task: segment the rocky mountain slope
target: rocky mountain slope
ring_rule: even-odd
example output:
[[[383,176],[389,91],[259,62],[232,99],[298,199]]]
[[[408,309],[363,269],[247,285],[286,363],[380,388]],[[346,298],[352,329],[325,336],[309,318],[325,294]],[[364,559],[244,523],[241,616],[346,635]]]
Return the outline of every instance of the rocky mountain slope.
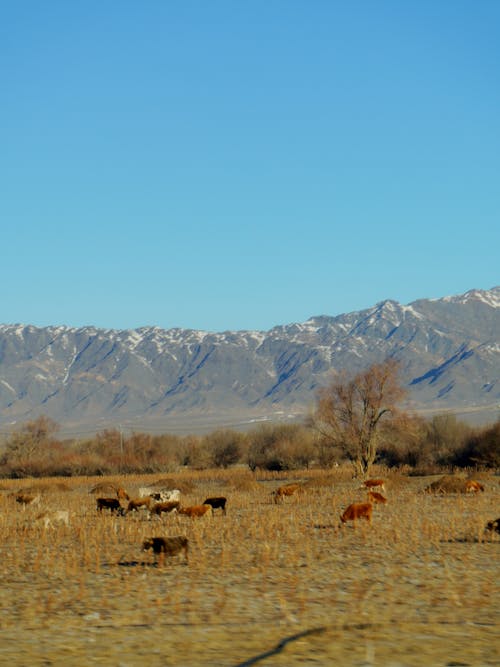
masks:
[[[300,416],[314,405],[316,388],[328,382],[333,370],[357,371],[390,355],[402,360],[403,379],[410,392],[409,406],[419,410],[487,411],[491,421],[498,417],[500,402],[500,286],[487,290],[472,290],[462,295],[433,299],[422,299],[405,306],[387,299],[368,309],[334,317],[319,316],[302,323],[278,326],[268,331],[232,331],[217,333],[179,329],[140,328],[134,330],[0,325],[0,426],[30,420],[43,413],[62,424],[70,423],[99,428],[103,424],[125,423],[138,429],[155,424],[164,430],[178,422],[215,426],[253,419]]]

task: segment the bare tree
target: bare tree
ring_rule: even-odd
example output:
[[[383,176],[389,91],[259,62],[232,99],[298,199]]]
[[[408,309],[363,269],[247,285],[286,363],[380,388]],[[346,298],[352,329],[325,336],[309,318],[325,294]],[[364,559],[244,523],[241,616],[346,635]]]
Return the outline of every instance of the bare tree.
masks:
[[[311,424],[319,433],[324,443],[341,452],[352,461],[358,476],[364,477],[368,475],[370,467],[375,460],[382,431],[380,427],[382,419],[396,423],[401,415],[396,406],[402,400],[406,393],[399,379],[399,362],[393,359],[389,359],[381,363],[375,364],[351,378],[344,374],[318,392],[316,409],[310,420]]]

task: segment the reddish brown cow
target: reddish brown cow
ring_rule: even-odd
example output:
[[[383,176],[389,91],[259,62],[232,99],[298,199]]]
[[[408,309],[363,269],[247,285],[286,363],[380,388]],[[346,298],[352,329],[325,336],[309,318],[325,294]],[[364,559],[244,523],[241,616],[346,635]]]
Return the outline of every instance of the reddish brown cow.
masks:
[[[128,493],[121,487],[119,487],[116,492],[117,494],[117,498],[121,500],[130,500],[130,497]]]
[[[202,504],[204,505],[186,507],[184,508],[180,508],[178,511],[179,514],[185,515],[191,518],[195,518],[204,516],[208,512],[212,509],[210,505]]]
[[[290,484],[278,487],[275,491],[273,491],[271,495],[274,497],[274,503],[282,502],[285,496],[291,496],[301,489],[301,485],[297,483],[293,483],[295,484]]]
[[[149,509],[152,502],[151,497],[141,497],[143,498],[130,499],[127,508],[127,512],[136,511],[142,508]]]
[[[478,482],[473,480],[467,480],[465,484],[465,489],[466,493],[471,493],[484,492],[484,486]]]
[[[346,523],[348,521],[355,521],[360,518],[365,518],[371,524],[372,517],[373,505],[370,503],[355,503],[350,505],[349,505],[340,517],[342,524]]]

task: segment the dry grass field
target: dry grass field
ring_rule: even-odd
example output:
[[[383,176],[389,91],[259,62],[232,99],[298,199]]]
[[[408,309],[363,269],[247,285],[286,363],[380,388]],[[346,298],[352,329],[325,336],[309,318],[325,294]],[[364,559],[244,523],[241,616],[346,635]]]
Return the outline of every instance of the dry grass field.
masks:
[[[500,597],[498,587],[500,535],[483,533],[486,521],[500,517],[500,477],[481,475],[484,494],[427,494],[422,491],[434,478],[411,478],[375,470],[375,475],[387,479],[387,505],[375,505],[372,525],[364,521],[339,527],[340,511],[352,502],[366,502],[366,494],[345,468],[330,472],[311,470],[286,474],[252,473],[246,470],[187,472],[162,477],[158,476],[0,481],[1,586],[0,591],[0,662],[11,667],[52,665],[175,666],[311,665],[408,666],[499,665]],[[135,496],[139,487],[157,482],[182,490],[182,505],[200,504],[208,496],[227,496],[227,516],[220,511],[196,520],[167,513],[151,520],[141,512],[122,516],[96,512],[96,494],[88,493],[97,483],[112,482]],[[168,559],[163,567],[153,565],[153,553],[141,551],[145,537],[185,535],[189,538],[189,565],[181,555]],[[35,518],[46,509],[69,509],[69,523],[46,527]],[[275,504],[271,494],[280,484],[303,482],[304,490]],[[39,506],[24,508],[9,494],[21,490],[42,494]]]

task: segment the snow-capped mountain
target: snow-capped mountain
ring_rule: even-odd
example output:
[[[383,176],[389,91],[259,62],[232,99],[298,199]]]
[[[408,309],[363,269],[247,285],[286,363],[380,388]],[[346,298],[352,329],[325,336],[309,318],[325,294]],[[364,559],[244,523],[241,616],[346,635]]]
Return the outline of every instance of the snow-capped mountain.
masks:
[[[421,299],[405,306],[389,299],[363,311],[335,316],[316,316],[303,323],[277,326],[268,331],[232,331],[217,333],[179,329],[164,330],[153,327],[128,330],[0,325],[0,424],[28,421],[43,413],[60,423],[85,423],[91,428],[105,422],[112,424],[129,420],[141,428],[165,418],[165,431],[177,418],[206,420],[215,426],[233,419],[276,414],[304,414],[314,405],[317,388],[329,381],[333,370],[358,371],[391,355],[402,361],[403,380],[409,390],[410,408],[457,411],[490,409],[491,420],[498,417],[500,402],[500,286],[488,290],[472,290],[461,295],[434,299]]]

